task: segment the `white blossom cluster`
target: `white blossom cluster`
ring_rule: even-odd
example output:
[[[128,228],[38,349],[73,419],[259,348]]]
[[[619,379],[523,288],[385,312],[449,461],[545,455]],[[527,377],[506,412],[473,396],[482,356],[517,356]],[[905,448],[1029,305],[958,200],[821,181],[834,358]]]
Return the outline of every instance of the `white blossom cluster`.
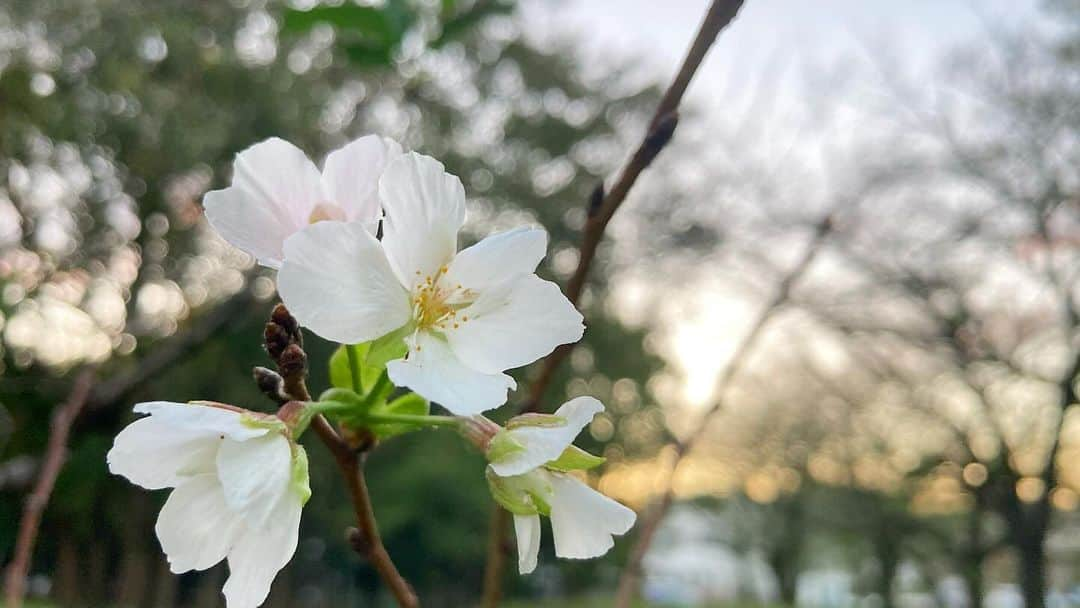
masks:
[[[475,415],[502,406],[516,383],[505,371],[532,363],[560,346],[582,338],[583,318],[556,285],[534,274],[547,249],[547,234],[541,229],[523,227],[488,237],[458,252],[458,235],[466,217],[465,192],[460,180],[435,159],[403,150],[395,141],[367,135],[329,154],[321,171],[296,146],[279,139],[264,140],[237,155],[231,186],[204,196],[206,219],[225,239],[277,272],[278,294],[302,326],[327,339],[348,345],[377,341],[400,345],[385,368],[389,380],[452,412],[465,424],[482,419],[490,431],[481,444],[488,456],[488,481],[495,499],[514,514],[522,574],[536,567],[542,514],[551,518],[556,554],[570,559],[602,556],[635,522],[634,512],[595,491],[571,473],[604,461],[570,445],[575,437],[604,406],[585,396],[563,405],[554,415],[524,415],[511,420],[504,430]],[[136,405],[135,412],[149,414],[122,430],[107,458],[111,470],[148,489],[174,488],[160,514],[155,530],[174,573],[205,569],[227,558],[231,573],[223,589],[229,608],[257,607],[266,599],[274,576],[290,560],[296,548],[301,510],[310,495],[305,451],[297,442],[299,431],[278,418],[221,404],[153,402]]]

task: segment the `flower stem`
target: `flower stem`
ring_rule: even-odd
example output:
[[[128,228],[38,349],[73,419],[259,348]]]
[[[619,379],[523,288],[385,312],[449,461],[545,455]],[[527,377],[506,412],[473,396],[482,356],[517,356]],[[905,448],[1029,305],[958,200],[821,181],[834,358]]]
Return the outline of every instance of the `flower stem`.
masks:
[[[360,419],[364,422],[371,423],[387,423],[412,424],[418,426],[457,426],[461,424],[460,418],[450,416],[428,415],[416,415],[381,413],[364,414]]]
[[[371,389],[366,396],[364,400],[363,407],[364,411],[368,411],[373,406],[375,401],[380,398],[380,394],[384,397],[391,392],[386,390],[390,382],[387,371],[384,369],[376,381],[375,385]]]
[[[360,355],[358,351],[358,346],[354,344],[348,344],[346,349],[350,370],[353,391],[362,395],[362,388],[360,364]]]

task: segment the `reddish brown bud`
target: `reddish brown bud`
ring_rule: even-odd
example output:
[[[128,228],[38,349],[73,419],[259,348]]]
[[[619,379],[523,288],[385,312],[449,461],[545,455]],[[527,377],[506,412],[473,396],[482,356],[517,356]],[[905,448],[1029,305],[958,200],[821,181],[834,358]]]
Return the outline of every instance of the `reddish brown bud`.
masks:
[[[284,350],[278,358],[278,368],[281,375],[286,377],[299,376],[306,374],[307,364],[307,359],[306,354],[300,346],[296,344],[290,344]]]
[[[253,376],[260,391],[279,404],[281,404],[289,400],[285,390],[284,379],[277,373],[264,367],[255,367],[253,370]]]

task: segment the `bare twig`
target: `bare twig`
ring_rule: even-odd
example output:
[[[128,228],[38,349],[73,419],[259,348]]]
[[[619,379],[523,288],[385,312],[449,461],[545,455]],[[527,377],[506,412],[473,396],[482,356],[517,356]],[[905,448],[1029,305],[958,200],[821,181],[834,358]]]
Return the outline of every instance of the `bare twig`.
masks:
[[[363,470],[363,450],[371,446],[369,441],[351,442],[342,437],[323,416],[319,415],[312,420],[311,427],[330,451],[347,485],[359,527],[347,530],[347,539],[354,550],[370,562],[396,599],[400,607],[413,608],[419,606],[419,600],[409,583],[401,576],[381,540]],[[278,304],[272,313],[270,322],[266,325],[264,337],[267,350],[278,366],[278,379],[270,378],[263,368],[256,368],[256,378],[264,392],[271,380],[274,384],[272,398],[283,390],[287,397],[297,401],[311,401],[311,395],[306,386],[307,358],[302,348],[302,334],[297,322],[282,304]]]
[[[640,584],[641,564],[662,521],[674,500],[674,476],[686,456],[704,435],[712,417],[724,409],[725,395],[734,379],[746,365],[749,354],[756,344],[767,324],[788,301],[792,288],[814,261],[831,231],[833,222],[827,219],[820,223],[816,232],[801,258],[782,279],[772,298],[765,304],[754,323],[739,343],[728,364],[718,378],[716,385],[716,401],[702,416],[692,432],[684,438],[674,442],[675,454],[663,475],[665,487],[660,499],[642,520],[637,538],[620,578],[615,604],[616,608],[628,608],[636,595]]]
[[[79,374],[66,401],[55,410],[52,416],[48,441],[44,462],[32,492],[26,499],[16,542],[14,557],[6,572],[5,595],[6,605],[11,608],[20,608],[25,594],[25,581],[30,568],[34,546],[43,514],[67,456],[67,444],[71,428],[75,420],[88,401],[94,381],[93,369],[86,369]]]
[[[576,306],[579,302],[592,264],[609,222],[621,206],[642,172],[647,169],[671,139],[678,122],[678,108],[689,85],[708,51],[721,31],[734,19],[744,0],[714,0],[708,10],[676,76],[664,94],[650,122],[644,138],[610,189],[605,191],[601,184],[592,194],[587,207],[588,217],[583,231],[578,264],[566,287],[566,295]],[[502,572],[508,545],[506,538],[509,520],[508,514],[497,506],[493,511],[481,605],[485,608],[496,607],[501,599]],[[523,404],[522,411],[537,411],[557,369],[575,347],[572,343],[558,348],[542,361],[539,374],[531,386],[527,400]]]

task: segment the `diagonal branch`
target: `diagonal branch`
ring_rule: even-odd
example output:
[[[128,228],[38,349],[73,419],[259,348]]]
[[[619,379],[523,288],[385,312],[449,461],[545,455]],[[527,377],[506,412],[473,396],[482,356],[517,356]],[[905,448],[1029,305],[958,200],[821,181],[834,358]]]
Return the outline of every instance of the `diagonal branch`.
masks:
[[[14,557],[6,572],[5,593],[5,604],[12,608],[20,608],[25,592],[25,582],[30,566],[34,547],[42,517],[58,477],[67,457],[67,446],[71,428],[80,412],[88,402],[94,383],[94,369],[86,369],[79,374],[66,401],[55,410],[52,417],[44,462],[32,492],[26,499],[16,541]]]
[[[609,222],[622,205],[639,177],[651,164],[671,139],[678,122],[678,110],[687,89],[708,51],[721,31],[734,19],[745,0],[713,0],[685,57],[679,71],[663,96],[650,122],[645,136],[610,189],[606,191],[601,183],[593,193],[588,204],[588,217],[583,231],[578,264],[566,287],[566,295],[574,305],[578,304],[598,249]],[[498,606],[502,592],[501,584],[508,544],[506,539],[509,521],[507,512],[498,506],[493,510],[484,580],[484,587],[481,605],[485,608]],[[539,374],[531,386],[521,411],[537,411],[557,369],[575,347],[572,343],[558,348],[542,361]]]
[[[663,519],[672,505],[674,498],[674,478],[678,468],[688,454],[704,435],[711,419],[725,408],[725,395],[733,381],[746,366],[748,355],[755,346],[768,322],[788,303],[792,288],[812,264],[821,250],[832,229],[833,222],[828,218],[819,224],[814,236],[801,258],[783,278],[772,298],[765,304],[754,323],[739,343],[728,364],[717,380],[716,401],[702,416],[699,422],[688,436],[674,442],[675,455],[664,472],[664,490],[658,502],[648,513],[639,527],[639,534],[620,578],[615,604],[616,608],[628,608],[637,594],[640,580],[642,562]]]

